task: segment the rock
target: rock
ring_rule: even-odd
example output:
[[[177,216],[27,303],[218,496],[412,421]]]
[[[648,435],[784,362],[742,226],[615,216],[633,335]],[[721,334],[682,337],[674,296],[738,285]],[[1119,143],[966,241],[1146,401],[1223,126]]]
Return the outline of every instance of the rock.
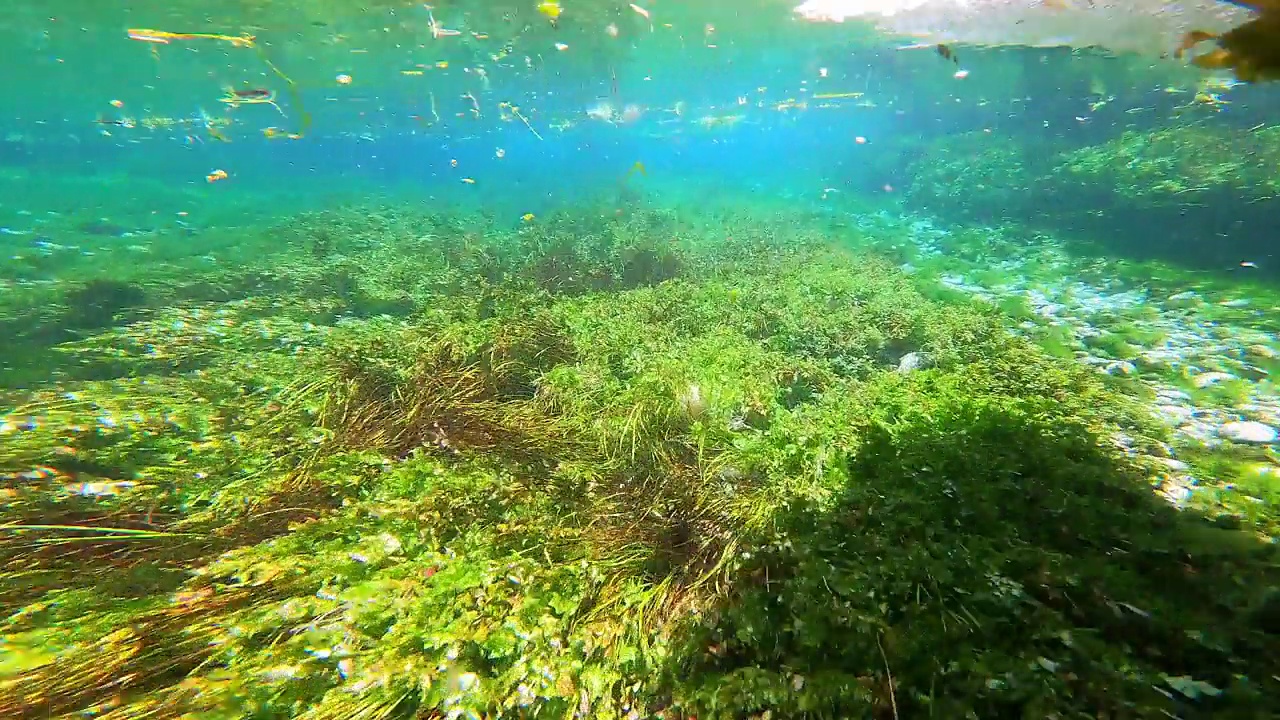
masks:
[[[919,352],[911,352],[902,356],[899,361],[896,371],[900,373],[908,373],[917,370],[925,369],[933,366],[933,360],[927,353]]]
[[[1194,420],[1189,423],[1178,428],[1178,432],[1183,435],[1196,441],[1202,445],[1211,448],[1219,445],[1223,442],[1218,438],[1214,427],[1207,423]]]
[[[1137,373],[1137,368],[1133,363],[1126,361],[1111,361],[1105,367],[1104,372],[1110,375],[1114,375],[1131,376]]]
[[[1224,381],[1236,379],[1236,376],[1225,372],[1207,372],[1195,376],[1192,381],[1196,388],[1203,389]]]
[[[1235,442],[1244,443],[1267,444],[1274,443],[1280,436],[1280,431],[1273,427],[1260,422],[1246,421],[1244,422],[1230,422],[1220,427],[1218,432],[1219,436]]]
[[[1172,426],[1178,426],[1183,424],[1190,420],[1194,415],[1194,410],[1188,407],[1177,405],[1161,405],[1156,408],[1157,417]]]
[[[1156,392],[1158,397],[1175,401],[1191,401],[1191,396],[1183,391],[1171,388],[1162,388]]]
[[[1246,356],[1256,359],[1269,360],[1273,360],[1280,356],[1275,349],[1263,344],[1254,344],[1246,347],[1245,350]]]
[[[1173,307],[1184,308],[1200,306],[1206,303],[1195,291],[1185,291],[1168,297],[1165,302]]]
[[[1172,471],[1177,472],[1185,471],[1189,469],[1189,466],[1184,462],[1171,458],[1157,458],[1157,461],[1165,466]]]
[[[1170,502],[1176,506],[1182,507],[1191,498],[1192,492],[1190,488],[1174,484],[1170,484],[1161,489],[1161,494]]]
[[[1143,370],[1162,373],[1175,369],[1182,360],[1177,353],[1162,349],[1153,349],[1140,352],[1133,360]]]

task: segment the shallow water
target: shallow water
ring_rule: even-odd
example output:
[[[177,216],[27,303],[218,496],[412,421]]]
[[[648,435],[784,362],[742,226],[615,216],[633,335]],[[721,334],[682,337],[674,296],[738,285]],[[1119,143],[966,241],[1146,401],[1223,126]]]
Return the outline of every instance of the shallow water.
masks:
[[[0,152],[0,600],[0,717],[497,717],[546,713],[582,717],[1266,717],[1277,713],[1280,498],[1280,259],[1276,258],[1278,93],[1155,58],[1060,49],[921,47],[856,26],[803,23],[786,3],[364,3],[62,3],[0,12],[11,80]]]

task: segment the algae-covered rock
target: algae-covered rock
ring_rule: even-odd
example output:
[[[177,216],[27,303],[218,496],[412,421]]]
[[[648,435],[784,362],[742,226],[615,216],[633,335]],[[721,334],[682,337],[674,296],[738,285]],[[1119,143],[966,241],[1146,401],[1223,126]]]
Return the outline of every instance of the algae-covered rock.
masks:
[[[1062,189],[1064,183],[1100,187],[1128,201],[1140,204],[1187,203],[1204,194],[1225,193],[1245,202],[1271,199],[1280,188],[1280,180],[1273,171],[1280,162],[1280,129],[1270,128],[1253,131],[1231,128],[1198,126],[1169,128],[1148,132],[1130,131],[1107,143],[1075,150],[1058,156],[1055,169],[1037,185]]]
[[[1181,126],[1148,131],[1129,131],[1107,142],[1049,155],[1042,160],[1022,146],[992,143],[987,135],[974,133],[942,141],[918,160],[913,169],[915,177],[907,192],[912,200],[936,209],[951,205],[979,215],[985,209],[1006,211],[1011,207],[1033,207],[1051,215],[1076,212],[1096,198],[1107,197],[1116,202],[1138,206],[1168,204],[1188,206],[1206,194],[1218,193],[1241,204],[1272,199],[1280,189],[1280,179],[1273,171],[1280,163],[1280,129],[1269,128],[1252,131],[1225,127]]]
[[[1221,268],[1268,252],[1259,239],[1269,237],[1276,198],[1280,196],[1280,179],[1273,171],[1280,163],[1280,129],[1249,130],[1229,127],[1181,126],[1144,131],[1129,131],[1103,143],[1061,151],[1049,146],[1015,146],[990,142],[989,136],[972,134],[944,141],[920,156],[911,169],[915,176],[906,194],[910,203],[934,213],[969,222],[1013,222],[1071,238],[1107,255],[1165,259],[1184,265]]]

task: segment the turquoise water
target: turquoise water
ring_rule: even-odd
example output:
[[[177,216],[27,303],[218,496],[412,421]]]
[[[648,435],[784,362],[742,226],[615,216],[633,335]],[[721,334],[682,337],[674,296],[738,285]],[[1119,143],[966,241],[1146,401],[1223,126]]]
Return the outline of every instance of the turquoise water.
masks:
[[[788,2],[361,2],[111,3],[63,0],[0,9],[7,61],[0,172],[0,717],[218,718],[651,717],[657,718],[1274,717],[1279,711],[1277,538],[1280,534],[1280,294],[1277,290],[1277,91],[1166,59],[1066,48],[940,46],[878,35],[862,24],[804,24]]]

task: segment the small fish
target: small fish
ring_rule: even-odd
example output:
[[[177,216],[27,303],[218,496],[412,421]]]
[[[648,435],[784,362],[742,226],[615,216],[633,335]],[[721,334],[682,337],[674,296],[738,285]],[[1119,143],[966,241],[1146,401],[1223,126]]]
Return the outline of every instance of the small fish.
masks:
[[[476,180],[472,179],[474,178],[466,177],[468,178],[461,178],[463,183],[472,185],[476,184]]]
[[[521,216],[521,220],[526,223],[532,222],[536,217],[533,213],[527,213]]]
[[[272,91],[268,89],[258,88],[251,88],[249,89],[229,89],[228,93],[234,97],[246,100],[264,100],[273,99],[274,95]]]
[[[228,173],[221,169],[217,169],[205,176],[208,183],[213,183],[228,178]]]
[[[283,116],[285,111],[277,104],[275,92],[262,88],[240,89],[228,88],[223,96],[218,100],[234,109],[244,105],[269,105],[276,109]],[[205,114],[205,125],[212,123]]]
[[[114,119],[99,117],[93,122],[103,125],[110,125],[128,128],[132,128],[136,126],[136,121],[127,118],[123,119]]]
[[[936,45],[936,50],[939,56],[945,60],[949,60],[956,64],[959,62],[958,57],[950,46],[944,43],[940,43]]]

